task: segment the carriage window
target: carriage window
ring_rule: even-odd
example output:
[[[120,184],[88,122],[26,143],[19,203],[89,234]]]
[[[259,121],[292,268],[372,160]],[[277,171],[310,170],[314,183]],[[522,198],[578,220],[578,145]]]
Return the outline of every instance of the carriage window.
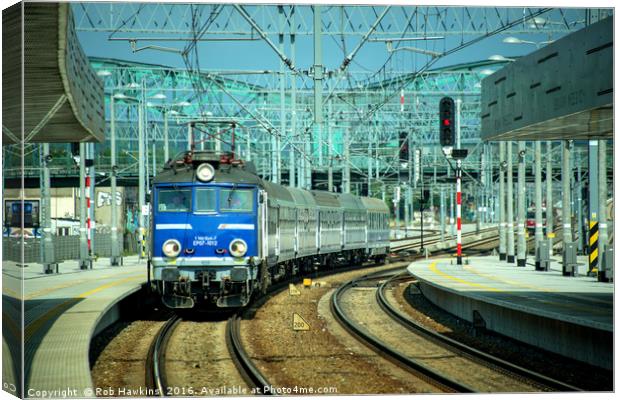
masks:
[[[216,211],[216,192],[214,189],[196,188],[196,197],[195,212],[212,212]]]
[[[253,209],[253,190],[233,189],[222,189],[220,192],[220,211],[225,212],[251,212]]]
[[[191,189],[163,189],[158,191],[158,211],[163,212],[185,212],[191,209]]]

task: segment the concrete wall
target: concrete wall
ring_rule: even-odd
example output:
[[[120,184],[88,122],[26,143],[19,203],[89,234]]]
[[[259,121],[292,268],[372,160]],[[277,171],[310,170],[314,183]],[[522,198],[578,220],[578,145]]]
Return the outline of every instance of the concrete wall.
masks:
[[[487,329],[515,339],[534,346],[597,366],[611,370],[613,366],[613,332],[593,328],[540,316],[504,307],[473,298],[464,296],[443,288],[439,288],[428,282],[420,280],[419,286],[424,296],[430,301],[439,307],[462,319],[473,322],[473,314],[474,310],[478,311],[484,320]]]

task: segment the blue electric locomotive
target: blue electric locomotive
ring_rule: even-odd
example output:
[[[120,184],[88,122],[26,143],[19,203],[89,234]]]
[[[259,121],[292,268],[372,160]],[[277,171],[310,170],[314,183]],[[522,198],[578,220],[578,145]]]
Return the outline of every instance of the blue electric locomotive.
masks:
[[[388,207],[381,200],[356,197],[352,195],[289,188],[262,180],[256,173],[252,164],[234,159],[231,155],[200,151],[188,151],[167,164],[164,170],[153,181],[149,265],[153,285],[168,308],[208,308],[241,307],[247,305],[254,293],[265,291],[271,282],[313,270],[316,265],[330,265],[338,260],[361,261],[371,258],[379,261],[385,258],[389,249]]]

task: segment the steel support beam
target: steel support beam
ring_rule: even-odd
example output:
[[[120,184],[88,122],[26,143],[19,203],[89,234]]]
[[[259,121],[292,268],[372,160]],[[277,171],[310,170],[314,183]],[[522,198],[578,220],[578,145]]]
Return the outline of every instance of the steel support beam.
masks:
[[[542,193],[542,175],[541,142],[537,140],[534,144],[535,170],[535,246],[536,266],[537,270],[539,268],[538,253],[538,248],[543,239]]]
[[[526,263],[526,240],[525,236],[526,232],[526,228],[525,224],[526,218],[526,195],[525,172],[526,146],[526,142],[522,141],[518,141],[518,168],[517,199],[518,203],[517,214],[517,236],[518,240],[517,245],[517,267],[525,267]]]
[[[506,154],[507,162],[507,194],[506,198],[507,202],[507,263],[515,263],[515,249],[514,226],[514,215],[513,210],[514,204],[513,187],[513,168],[512,145],[512,141],[507,141],[506,146],[507,150]]]
[[[313,135],[312,142],[317,141],[320,152],[321,146],[319,139],[322,135],[323,121],[323,82],[324,68],[322,59],[323,55],[322,44],[322,28],[321,13],[322,7],[319,5],[313,5],[314,49],[313,79],[314,87],[314,114]],[[306,153],[305,188],[312,189],[312,147],[310,143],[310,150]]]
[[[499,257],[500,261],[506,260],[506,206],[505,181],[505,175],[506,167],[505,163],[506,155],[505,142],[501,141],[499,144],[499,164],[500,162],[499,171]]]
[[[546,202],[547,211],[546,215],[547,239],[549,243],[549,257],[553,256],[553,247],[555,235],[555,221],[553,197],[553,182],[552,159],[552,152],[553,148],[551,141],[547,141],[546,146],[547,150],[546,155]]]

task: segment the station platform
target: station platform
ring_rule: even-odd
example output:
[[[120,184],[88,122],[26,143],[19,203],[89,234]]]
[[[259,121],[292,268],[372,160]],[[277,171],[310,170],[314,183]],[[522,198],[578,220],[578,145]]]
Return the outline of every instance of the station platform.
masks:
[[[63,263],[59,266],[59,274],[46,275],[42,273],[42,266],[34,264],[27,267],[11,267],[10,262],[3,266],[3,285],[5,296],[11,296],[9,288],[19,286],[19,268],[24,272],[24,359],[25,397],[93,397],[89,360],[89,349],[91,338],[117,320],[120,312],[118,305],[120,301],[139,290],[146,281],[146,261],[131,256],[124,258],[123,266],[109,266],[109,259],[101,258],[94,262],[92,270],[80,270],[74,261]],[[3,353],[5,367],[11,364],[11,353]],[[12,339],[4,337],[5,342]]]
[[[473,324],[543,349],[610,370],[613,366],[613,305],[614,297],[613,284],[598,282],[596,278],[583,275],[572,277],[562,276],[560,260],[553,259],[550,271],[536,271],[533,265],[520,268],[498,260],[497,256],[463,258],[462,266],[456,265],[456,258],[430,259],[415,262],[409,265],[408,272],[417,278],[420,290],[428,300],[445,310]],[[582,267],[581,274],[586,270]]]

